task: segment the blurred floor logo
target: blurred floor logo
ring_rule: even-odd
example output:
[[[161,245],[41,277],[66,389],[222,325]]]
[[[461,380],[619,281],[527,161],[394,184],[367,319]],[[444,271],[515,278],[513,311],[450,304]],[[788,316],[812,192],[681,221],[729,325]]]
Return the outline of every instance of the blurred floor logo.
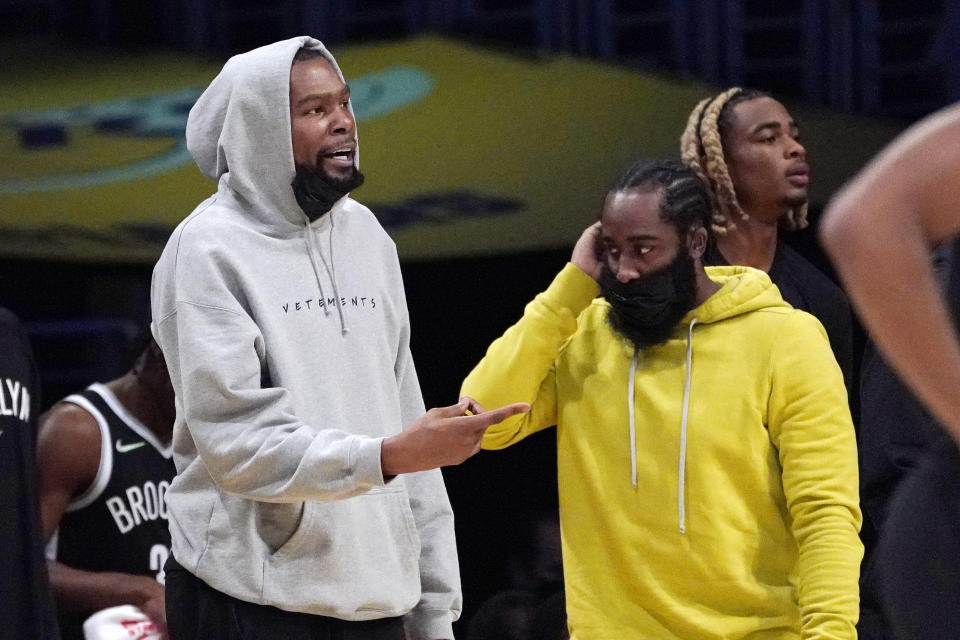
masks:
[[[0,175],[0,194],[21,194],[78,189],[149,177],[190,164],[192,159],[186,147],[184,131],[189,110],[201,93],[203,88],[190,88],[175,92],[138,98],[120,99],[75,107],[44,110],[26,110],[0,116],[3,127],[12,130],[18,143],[8,163],[14,175]],[[351,80],[350,85],[357,118],[360,122],[378,117],[424,98],[433,90],[434,82],[428,74],[419,69],[397,66]],[[154,148],[148,156],[130,158],[130,152],[113,154],[99,150],[97,154],[88,153],[84,146],[99,145],[117,145],[118,139],[165,139],[173,143]],[[69,151],[60,162],[48,162],[39,170],[16,171],[18,166],[27,166],[29,158],[15,158],[58,148]],[[78,164],[89,164],[92,155],[103,157],[101,166],[78,168]],[[71,166],[71,158],[83,159]],[[72,135],[82,129],[87,135]]]

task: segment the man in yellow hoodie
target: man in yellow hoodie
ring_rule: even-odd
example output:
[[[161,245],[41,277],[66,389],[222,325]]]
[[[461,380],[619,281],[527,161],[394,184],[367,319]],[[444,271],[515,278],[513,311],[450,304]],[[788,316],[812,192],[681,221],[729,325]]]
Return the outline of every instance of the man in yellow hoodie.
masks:
[[[709,198],[694,173],[675,161],[640,161],[631,167],[608,192],[599,222],[589,227],[577,242],[571,259],[549,287],[528,305],[522,319],[494,343],[463,384],[463,391],[487,406],[530,401],[531,411],[491,427],[482,441],[485,449],[503,448],[551,425],[557,425],[559,492],[568,619],[575,640],[854,638],[858,609],[858,572],[861,555],[855,440],[842,377],[821,324],[812,316],[787,305],[765,273],[748,267],[702,267],[708,236]]]

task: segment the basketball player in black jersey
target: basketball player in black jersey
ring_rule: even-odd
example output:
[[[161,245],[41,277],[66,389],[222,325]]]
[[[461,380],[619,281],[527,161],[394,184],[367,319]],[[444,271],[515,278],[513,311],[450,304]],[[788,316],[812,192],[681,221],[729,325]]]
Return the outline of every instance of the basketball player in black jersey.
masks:
[[[41,417],[38,457],[40,509],[44,536],[48,543],[50,580],[58,608],[62,640],[81,639],[83,620],[97,610],[130,603],[141,609],[165,635],[166,626],[162,568],[169,552],[170,538],[164,494],[175,472],[170,444],[174,415],[174,394],[160,348],[152,339],[126,374],[105,384],[97,383],[60,401]]]

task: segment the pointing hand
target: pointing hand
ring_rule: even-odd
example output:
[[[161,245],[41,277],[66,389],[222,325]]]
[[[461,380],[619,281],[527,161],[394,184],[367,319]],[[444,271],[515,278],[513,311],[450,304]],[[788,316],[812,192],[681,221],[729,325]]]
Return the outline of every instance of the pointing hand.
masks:
[[[514,403],[493,410],[487,411],[472,398],[464,397],[455,405],[431,409],[402,432],[383,441],[381,449],[381,467],[384,477],[447,466],[459,464],[479,451],[482,437],[488,427],[516,414],[529,411],[530,407],[528,403]]]

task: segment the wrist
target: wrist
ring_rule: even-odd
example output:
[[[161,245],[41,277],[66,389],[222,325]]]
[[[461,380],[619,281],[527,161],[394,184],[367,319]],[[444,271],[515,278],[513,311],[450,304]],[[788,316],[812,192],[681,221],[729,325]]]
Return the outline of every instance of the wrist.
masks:
[[[570,308],[577,313],[587,307],[600,292],[600,288],[596,279],[589,273],[585,271],[579,266],[572,262],[567,264],[555,278],[545,293],[559,305]]]
[[[398,434],[393,436],[385,438],[381,441],[380,456],[380,462],[381,472],[384,482],[401,473],[399,461],[401,449],[401,446],[398,441],[402,434]]]
[[[126,593],[130,594],[131,603],[141,609],[146,603],[156,597],[158,589],[163,589],[153,577],[134,575],[130,575],[127,580],[129,587],[125,589]]]

